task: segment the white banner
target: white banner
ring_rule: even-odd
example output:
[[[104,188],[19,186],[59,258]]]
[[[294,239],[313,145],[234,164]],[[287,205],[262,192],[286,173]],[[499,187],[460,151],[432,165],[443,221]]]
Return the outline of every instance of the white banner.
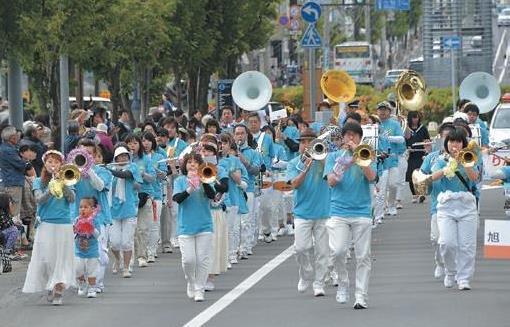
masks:
[[[491,174],[495,172],[496,170],[505,166],[505,161],[498,157],[510,157],[510,151],[508,150],[501,150],[497,152],[495,153],[497,154],[483,154],[483,179],[486,180],[490,180],[491,178],[490,179]]]

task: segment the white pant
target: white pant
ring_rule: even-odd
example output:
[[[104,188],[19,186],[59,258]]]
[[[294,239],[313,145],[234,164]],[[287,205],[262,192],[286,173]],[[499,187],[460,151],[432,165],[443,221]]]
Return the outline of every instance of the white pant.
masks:
[[[131,251],[133,247],[134,243],[134,235],[136,227],[137,221],[137,217],[132,217],[134,218],[130,218],[119,220],[114,219],[111,226],[110,231],[110,242],[112,250],[119,251]]]
[[[447,192],[440,193],[438,197],[437,214],[437,219],[439,230],[439,241],[441,254],[443,259],[447,275],[451,276],[455,275],[457,281],[470,281],[474,273],[476,249],[477,223],[477,219],[478,215],[475,198],[471,193],[465,192]]]
[[[135,233],[135,246],[136,258],[138,259],[142,258],[146,260],[148,255],[149,239],[149,233],[152,227],[153,223],[153,217],[152,200],[148,199],[144,206],[138,209],[138,213],[137,222]]]
[[[241,217],[241,226],[242,234],[241,239],[246,241],[246,246],[247,250],[251,250],[257,243],[260,225],[260,218],[259,211],[260,197],[255,197],[254,192],[247,192],[247,204],[249,212]]]
[[[99,259],[97,258],[83,258],[75,257],[75,263],[76,275],[78,278],[82,276],[86,278],[94,278],[97,276],[99,265]]]
[[[172,221],[171,208],[169,208],[167,204],[162,204],[162,207],[160,219],[160,232],[161,242],[163,246],[165,246],[170,245],[170,241],[172,237],[171,228]]]
[[[444,269],[444,263],[442,258],[438,241],[439,239],[439,229],[437,221],[437,214],[433,214],[431,217],[430,237],[432,245],[434,249],[434,258],[436,266],[443,267]]]
[[[263,234],[269,234],[272,232],[275,218],[277,219],[279,217],[274,217],[274,209],[273,211],[274,203],[274,197],[276,192],[272,189],[263,189],[261,195],[258,199],[259,203],[259,211],[258,215],[260,218],[260,222],[259,227],[256,234],[262,233]]]
[[[328,270],[329,245],[328,240],[328,231],[326,225],[327,219],[321,219],[317,220],[296,218],[294,221],[295,227],[295,252],[299,270],[299,277],[304,280],[313,281],[313,287],[322,287]]]
[[[108,250],[108,228],[102,224],[100,227],[100,234],[98,238],[99,250],[99,265],[96,278],[97,278],[96,284],[102,287],[104,283],[104,278],[105,272],[108,266],[109,261]]]
[[[241,221],[245,215],[238,215],[238,206],[234,206],[230,207],[227,207],[226,215],[227,219],[228,229],[228,249],[229,257],[236,257],[240,246],[241,238]]]
[[[179,236],[179,241],[182,258],[182,265],[186,280],[193,285],[195,290],[203,292],[208,275],[209,267],[211,263],[212,249],[212,233],[207,232],[194,235],[183,235]]]
[[[160,239],[160,221],[162,206],[162,201],[160,200],[152,200],[155,202],[156,208],[156,219],[155,221],[153,216],[152,222],[149,233],[148,248],[148,255],[153,256],[157,255],[157,249],[158,243]]]
[[[398,167],[394,167],[383,171],[383,172],[379,179],[378,185],[378,191],[376,195],[376,201],[374,211],[374,215],[375,219],[384,217],[384,211],[386,202],[388,207],[392,208],[395,206],[396,188],[397,183],[399,174]]]
[[[368,217],[344,218],[332,216],[328,221],[327,226],[329,237],[329,245],[334,254],[334,263],[339,279],[339,287],[349,287],[349,280],[346,262],[346,255],[349,250],[352,239],[356,260],[356,287],[355,294],[356,300],[366,301],[371,267],[371,240],[372,220]]]
[[[400,201],[403,199],[403,195],[406,187],[406,174],[408,166],[408,162],[405,154],[403,154],[399,156],[398,161],[398,173],[396,196],[396,200]]]

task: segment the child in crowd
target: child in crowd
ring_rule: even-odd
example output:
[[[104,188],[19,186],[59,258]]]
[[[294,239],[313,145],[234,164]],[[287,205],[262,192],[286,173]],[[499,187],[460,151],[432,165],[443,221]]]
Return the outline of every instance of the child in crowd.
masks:
[[[96,197],[82,197],[80,201],[79,210],[79,215],[76,222],[73,227],[75,235],[75,258],[76,272],[78,283],[78,295],[83,297],[86,293],[87,298],[96,298],[96,278],[99,266],[99,245],[98,240],[100,223],[96,217],[99,210]]]

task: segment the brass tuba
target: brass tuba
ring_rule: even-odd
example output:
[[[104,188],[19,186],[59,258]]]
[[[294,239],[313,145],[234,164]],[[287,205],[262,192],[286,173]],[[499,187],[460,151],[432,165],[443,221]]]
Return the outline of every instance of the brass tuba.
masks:
[[[397,100],[402,107],[411,111],[416,111],[421,109],[425,105],[426,99],[426,85],[424,79],[416,72],[412,70],[407,71],[402,73],[399,77],[395,84],[396,94]]]
[[[333,101],[338,103],[343,102],[347,102],[351,101],[354,97],[356,93],[356,86],[355,82],[350,75],[346,72],[342,70],[329,70],[321,76],[320,85],[322,91],[327,98]]]
[[[217,178],[217,167],[214,165],[210,163],[206,162],[206,163],[201,164],[198,169],[198,173],[200,180],[202,183],[209,184],[215,182]]]
[[[358,165],[362,167],[367,167],[374,161],[375,157],[375,153],[374,151],[369,145],[365,144],[361,144],[354,149],[353,156],[354,162]]]

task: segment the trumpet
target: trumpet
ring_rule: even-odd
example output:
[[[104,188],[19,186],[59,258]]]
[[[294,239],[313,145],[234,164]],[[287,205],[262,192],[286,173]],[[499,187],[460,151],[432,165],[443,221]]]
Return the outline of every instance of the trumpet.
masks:
[[[217,166],[207,162],[202,164],[201,164],[198,169],[198,174],[201,182],[207,184],[214,183],[217,179]]]
[[[64,186],[71,186],[76,184],[80,181],[81,175],[79,168],[73,164],[66,164],[62,166],[58,172],[57,172],[49,183],[48,186],[50,194],[59,199],[63,198],[63,192]]]
[[[465,148],[460,151],[458,155],[458,159],[462,166],[467,167],[473,167],[476,163],[478,159],[478,157],[475,152],[467,148]]]
[[[374,161],[376,156],[374,151],[369,145],[365,144],[361,144],[355,148],[353,152],[353,156],[354,162],[358,165],[362,167],[367,167]]]

